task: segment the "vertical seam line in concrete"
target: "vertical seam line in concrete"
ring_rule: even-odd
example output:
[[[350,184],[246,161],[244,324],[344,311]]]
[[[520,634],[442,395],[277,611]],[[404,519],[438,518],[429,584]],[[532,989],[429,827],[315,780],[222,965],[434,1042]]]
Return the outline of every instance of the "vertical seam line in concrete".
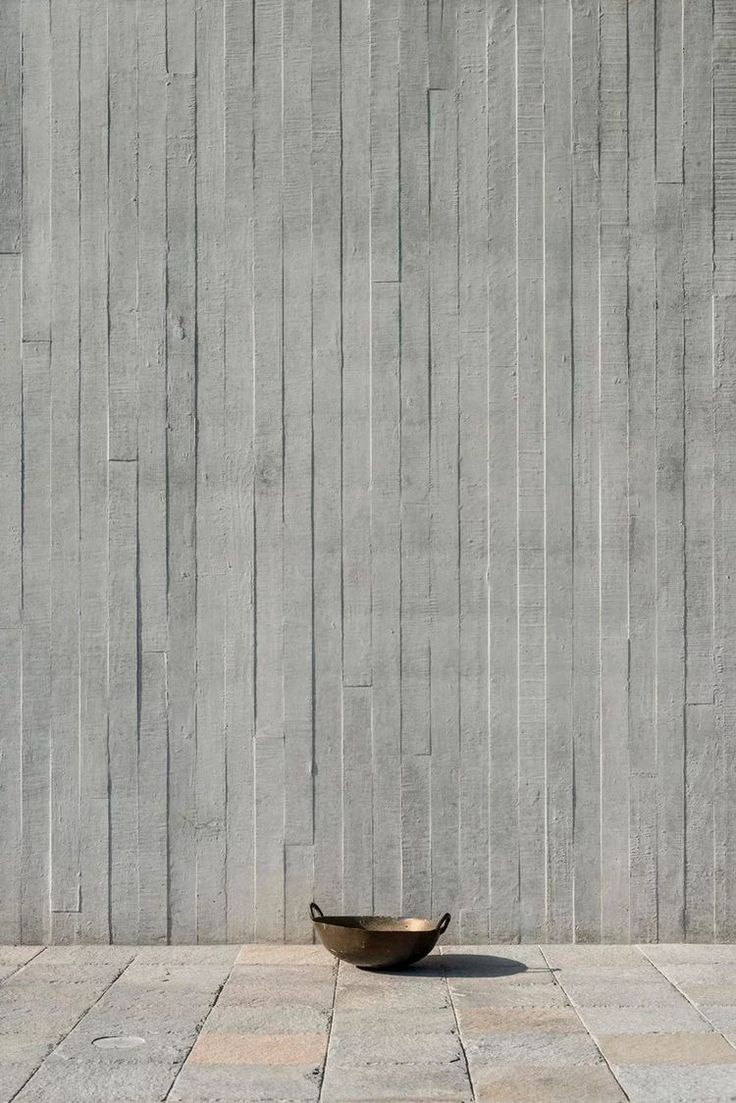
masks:
[[[690,998],[684,990],[663,971],[663,969],[654,962],[641,945],[636,947],[644,957],[652,966],[678,994],[682,996],[701,1018],[706,1023],[729,1044],[732,1048],[736,1049],[736,1044],[715,1025],[712,1021]]]
[[[322,1103],[324,1087],[332,1039],[332,1033],[335,1015],[337,988],[339,979],[340,961],[337,960],[334,979],[332,1002],[329,1021],[324,1061],[322,1067],[319,1085],[319,1090],[317,1099],[317,1103]]]
[[[470,1088],[472,1102],[477,1099],[466,1050],[460,1027],[456,1009],[454,1002],[444,959],[444,952],[440,946],[440,960],[442,973],[454,1022],[458,1040],[461,1050],[468,1082]]]
[[[38,1072],[42,1069],[48,1059],[55,1054],[58,1048],[73,1032],[93,1009],[97,1007],[100,1002],[113,986],[127,970],[136,959],[137,953],[117,972],[92,1004],[83,1011],[68,1030],[62,1035],[19,1087],[8,1099],[8,1103],[13,1103]]]
[[[196,1028],[194,1037],[184,1056],[164,1097],[164,1102],[169,1099],[170,1095],[173,1090],[180,1075],[186,1064],[197,1041],[202,1033],[211,1014],[224,988],[231,978],[234,968],[238,961],[240,949],[235,957],[225,978],[217,988],[210,1004],[201,1022]]]
[[[551,966],[541,944],[538,948],[552,976],[553,982],[559,987],[566,999],[568,1004],[574,1011],[580,1023],[586,1034],[592,1041],[596,1049],[618,1086],[625,1100],[629,1100],[630,1098],[623,1085],[615,1073],[612,1067],[595,1038],[588,1028],[577,1007],[567,992],[564,986],[557,976],[557,972]]]

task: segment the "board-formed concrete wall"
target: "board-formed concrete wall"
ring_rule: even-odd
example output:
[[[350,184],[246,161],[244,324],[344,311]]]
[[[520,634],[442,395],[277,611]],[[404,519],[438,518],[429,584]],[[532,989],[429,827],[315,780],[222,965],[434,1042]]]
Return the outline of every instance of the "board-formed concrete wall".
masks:
[[[0,936],[3,940],[198,941],[311,938],[306,906],[314,896],[326,911],[455,914],[454,941],[736,938],[736,0],[322,0],[2,0],[0,21],[3,109],[0,113],[0,723]]]

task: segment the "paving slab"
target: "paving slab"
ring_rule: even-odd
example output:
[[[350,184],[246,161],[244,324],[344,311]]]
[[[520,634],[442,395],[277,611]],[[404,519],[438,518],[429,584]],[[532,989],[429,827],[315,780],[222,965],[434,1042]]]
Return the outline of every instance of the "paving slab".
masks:
[[[736,960],[720,947],[697,946],[694,958],[668,948],[656,968],[637,947],[624,947],[448,946],[407,972],[367,972],[339,964],[319,946],[228,946],[4,948],[0,961],[0,1103],[157,1103],[345,1103],[375,1100],[409,1103],[493,1101],[617,1103],[629,1096],[634,1103],[736,1101]],[[15,970],[2,981],[4,968]]]
[[[322,945],[310,945],[300,946],[269,944],[247,945],[241,948],[237,960],[238,965],[311,965],[325,966],[332,963],[332,959]]]
[[[229,961],[198,965],[168,965],[136,959],[120,976],[46,1060],[18,1095],[18,1103],[101,1103],[118,1103],[122,1100],[146,1103],[163,1098],[173,1082],[224,982],[236,955],[234,950]]]
[[[643,944],[639,947],[640,951],[658,965],[685,963],[721,964],[723,963],[736,964],[736,944],[711,944],[695,943],[662,944]]]
[[[541,950],[545,959],[552,968],[582,967],[586,966],[607,967],[644,967],[650,965],[637,946],[625,945],[577,944],[571,945],[563,945],[542,945]]]
[[[365,1068],[349,1069],[330,1067],[329,1060],[321,1097],[322,1103],[360,1103],[376,1100],[399,1100],[420,1099],[424,1101],[435,1101],[440,1100],[467,1103],[473,1098],[465,1069],[460,1062],[450,1067],[418,1065],[391,1065],[376,1069]]]
[[[4,968],[8,967],[19,968],[29,962],[44,950],[44,946],[31,946],[10,945],[6,946],[0,946],[0,966]]]
[[[608,1062],[613,1065],[716,1065],[736,1064],[736,1051],[718,1032],[702,1033],[676,1033],[599,1035],[596,1040]]]
[[[537,1030],[561,1034],[578,1033],[581,1029],[580,1019],[574,1008],[567,1006],[527,1008],[503,1008],[493,1007],[471,1008],[458,1005],[457,1012],[462,1035],[466,1039],[500,1032],[509,1033]]]
[[[731,1064],[723,1065],[708,1064],[691,1066],[653,1065],[614,1066],[614,1072],[632,1103],[726,1103],[736,1098],[736,1066]]]
[[[492,983],[482,986],[458,988],[450,978],[449,985],[457,1009],[472,1007],[543,1008],[565,1006],[569,1004],[564,992],[557,984],[519,984],[497,985]]]
[[[169,1099],[190,1101],[271,1100],[317,1100],[325,1061],[337,974],[337,962],[325,954],[311,961],[288,946],[286,954],[271,954],[272,947],[243,947],[219,997],[174,1084]]]
[[[45,953],[34,958],[0,986],[0,1033],[3,1043],[0,1053],[0,1103],[8,1103],[26,1084],[46,1058],[119,976],[130,958],[124,955],[118,962],[94,967],[61,966],[47,963]]]
[[[291,1103],[315,1103],[319,1099],[321,1076],[321,1068],[317,1066],[270,1065],[266,1066],[240,1065],[218,1065],[196,1064],[188,1062],[183,1073],[177,1081],[167,1098],[170,1103],[274,1103],[284,1101]]]
[[[606,1064],[602,1062],[590,1068],[522,1065],[498,1065],[480,1070],[473,1077],[477,1103],[621,1103],[627,1098]]]
[[[578,1007],[577,1010],[586,1027],[594,1037],[600,1034],[649,1034],[679,1032],[698,1033],[709,1033],[713,1028],[695,1008],[683,999],[679,1005],[664,1007]]]

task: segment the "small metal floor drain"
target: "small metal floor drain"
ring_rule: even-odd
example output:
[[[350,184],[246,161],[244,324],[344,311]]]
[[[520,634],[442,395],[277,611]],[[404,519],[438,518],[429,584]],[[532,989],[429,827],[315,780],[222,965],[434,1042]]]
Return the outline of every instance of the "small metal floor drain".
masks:
[[[146,1044],[144,1038],[137,1036],[105,1036],[94,1039],[92,1044],[102,1049],[119,1050],[126,1050],[135,1048]]]

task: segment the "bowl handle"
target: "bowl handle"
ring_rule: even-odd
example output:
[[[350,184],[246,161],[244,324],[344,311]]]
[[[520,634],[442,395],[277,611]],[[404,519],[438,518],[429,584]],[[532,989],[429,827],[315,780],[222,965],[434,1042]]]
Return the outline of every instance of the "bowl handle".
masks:
[[[439,921],[437,929],[440,934],[444,933],[449,925],[451,918],[451,914],[448,912],[443,915]]]
[[[319,906],[313,901],[309,904],[309,909],[312,920],[317,920],[323,918],[324,914]]]

